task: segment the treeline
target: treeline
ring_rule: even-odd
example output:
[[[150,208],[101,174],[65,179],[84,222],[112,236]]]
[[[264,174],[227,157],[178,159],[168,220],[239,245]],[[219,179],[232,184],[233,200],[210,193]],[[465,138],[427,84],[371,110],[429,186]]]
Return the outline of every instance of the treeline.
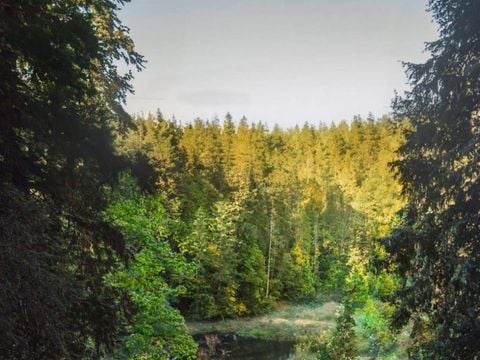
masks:
[[[479,62],[480,56],[479,2],[467,0],[428,0],[429,9],[439,26],[439,40],[426,45],[431,57],[423,64],[406,65],[412,90],[394,100],[394,118],[360,119],[328,127],[307,125],[288,130],[248,123],[244,118],[236,125],[228,115],[223,122],[197,120],[184,127],[159,115],[133,120],[122,108],[132,75],[118,73],[119,60],[141,70],[143,61],[116,14],[125,0],[57,1],[5,0],[0,3],[0,226],[0,357],[8,359],[138,359],[195,358],[196,346],[186,330],[184,318],[218,318],[261,313],[277,300],[303,300],[318,292],[338,294],[341,304],[336,329],[307,346],[321,359],[354,359],[361,337],[369,357],[395,356],[395,331],[408,326],[408,356],[413,359],[477,359],[480,352],[480,260]],[[402,191],[408,205],[396,216],[403,204],[398,192]],[[388,163],[393,161],[398,183]]]
[[[119,151],[132,157],[146,156],[155,171],[156,188],[170,214],[185,224],[185,240],[172,245],[188,259],[199,264],[198,287],[192,292],[196,295],[184,309],[187,313],[204,317],[229,316],[256,313],[261,310],[267,297],[295,300],[311,296],[326,281],[333,281],[331,271],[342,272],[342,257],[347,256],[354,240],[369,242],[368,246],[375,246],[373,239],[386,234],[396,213],[402,205],[400,198],[401,187],[395,180],[389,166],[402,139],[403,124],[394,124],[387,116],[377,120],[356,118],[349,125],[345,122],[329,127],[322,125],[316,128],[308,124],[289,130],[283,130],[277,127],[270,131],[262,124],[250,124],[243,118],[236,127],[229,114],[223,122],[195,120],[192,124],[181,126],[158,115],[135,119],[137,129],[119,142]],[[331,284],[331,288],[340,288],[339,284]]]
[[[158,114],[135,118],[136,129],[118,139],[118,151],[138,163],[142,158],[144,171],[136,171],[137,177],[147,184],[148,192],[139,193],[131,176],[124,175],[120,188],[113,191],[108,217],[132,242],[134,250],[132,264],[120,272],[124,283],[114,283],[137,297],[140,305],[144,298],[159,297],[160,304],[166,300],[188,318],[210,319],[258,314],[266,310],[277,300],[295,301],[312,299],[318,292],[335,293],[341,298],[348,287],[358,295],[357,307],[363,307],[367,298],[379,301],[395,289],[395,278],[384,269],[378,270],[372,266],[373,260],[384,261],[385,253],[377,240],[387,233],[402,203],[400,199],[401,187],[395,179],[389,165],[402,141],[407,122],[393,122],[386,116],[379,119],[355,117],[350,123],[314,126],[308,124],[288,130],[276,127],[271,130],[261,123],[251,124],[244,118],[236,125],[228,113],[223,122],[198,120],[183,126]],[[145,289],[142,284],[165,280],[165,291]],[[160,321],[160,314],[152,315],[155,323]],[[151,252],[148,261],[144,260],[145,252]],[[131,282],[138,277],[144,279],[136,284]],[[140,313],[144,315],[149,311],[143,308]],[[157,332],[154,337],[166,338]]]

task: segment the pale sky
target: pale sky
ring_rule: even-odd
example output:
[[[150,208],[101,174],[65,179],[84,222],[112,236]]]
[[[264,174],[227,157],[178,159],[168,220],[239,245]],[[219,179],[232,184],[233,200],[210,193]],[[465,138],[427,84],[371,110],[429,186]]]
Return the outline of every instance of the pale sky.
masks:
[[[222,120],[228,111],[237,119],[245,115],[250,121],[259,121],[288,127],[308,121],[314,124],[350,119],[357,114],[365,116],[370,112],[377,116],[390,112],[390,105],[395,89],[401,92],[406,89],[406,77],[400,61],[422,62],[428,55],[423,53],[424,42],[436,39],[436,25],[432,23],[430,14],[425,12],[426,0],[164,0],[132,0],[120,13],[121,19],[131,30],[137,49],[147,60],[146,68],[134,79],[135,94],[128,97],[126,110],[131,113],[154,112],[158,107],[168,117],[173,116],[185,123],[199,117],[207,119],[217,116]]]

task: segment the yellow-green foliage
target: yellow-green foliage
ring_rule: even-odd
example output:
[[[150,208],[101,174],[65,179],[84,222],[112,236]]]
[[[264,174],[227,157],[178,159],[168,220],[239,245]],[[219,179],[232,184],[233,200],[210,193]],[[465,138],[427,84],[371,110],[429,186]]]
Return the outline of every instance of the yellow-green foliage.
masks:
[[[173,357],[180,359],[196,359],[196,345],[188,333],[184,320],[179,311],[172,306],[172,302],[186,292],[186,285],[193,274],[193,267],[185,262],[185,258],[171,251],[169,239],[175,232],[175,222],[168,218],[160,196],[144,197],[137,195],[132,198],[119,197],[107,210],[106,216],[124,234],[129,247],[136,250],[128,265],[119,264],[118,269],[107,276],[108,283],[126,294],[137,312],[129,322],[128,331],[114,355],[115,359],[169,359]]]
[[[137,129],[120,142],[120,150],[126,154],[145,154],[158,173],[157,189],[168,201],[167,207],[183,225],[182,234],[175,246],[182,255],[197,266],[196,278],[182,299],[180,307],[183,313],[193,317],[208,318],[228,317],[258,313],[264,310],[272,300],[285,299],[294,300],[311,298],[318,290],[338,291],[343,288],[356,290],[357,302],[363,302],[372,291],[382,296],[392,291],[396,282],[383,273],[380,280],[372,274],[370,264],[373,258],[381,260],[385,254],[377,239],[388,231],[403,202],[399,195],[401,188],[390,171],[389,162],[395,159],[395,151],[402,142],[403,124],[394,124],[388,117],[361,119],[357,117],[349,125],[345,122],[330,127],[306,125],[287,130],[276,127],[270,131],[264,124],[250,124],[244,118],[236,126],[228,114],[222,125],[218,120],[204,121],[199,119],[182,127],[166,120],[160,115],[137,120]]]

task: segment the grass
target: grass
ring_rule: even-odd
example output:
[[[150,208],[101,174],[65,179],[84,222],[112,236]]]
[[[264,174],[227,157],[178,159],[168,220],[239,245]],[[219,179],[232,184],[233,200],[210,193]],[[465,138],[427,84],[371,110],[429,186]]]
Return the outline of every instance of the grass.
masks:
[[[285,340],[290,340],[294,341],[306,336],[315,335],[331,329],[335,326],[335,314],[338,306],[336,302],[332,300],[323,301],[318,300],[308,304],[298,305],[293,305],[281,303],[271,312],[264,315],[246,318],[231,319],[215,321],[197,321],[187,322],[187,326],[192,334],[211,332],[219,332],[223,333],[232,332],[236,333],[242,336],[266,339]]]
[[[191,334],[215,332],[224,333],[235,333],[241,336],[263,339],[294,341],[299,345],[294,359],[309,360],[318,358],[309,347],[309,343],[315,347],[323,341],[325,332],[334,328],[338,303],[336,298],[333,294],[331,297],[320,298],[308,304],[298,304],[278,303],[273,311],[267,314],[253,317],[211,321],[193,321],[186,322]],[[407,359],[405,350],[409,341],[410,327],[406,327],[399,335],[396,343],[391,350],[379,357],[379,359],[393,359],[398,360]],[[364,360],[372,358],[368,354],[368,339],[358,336],[357,343],[359,353],[357,359]]]

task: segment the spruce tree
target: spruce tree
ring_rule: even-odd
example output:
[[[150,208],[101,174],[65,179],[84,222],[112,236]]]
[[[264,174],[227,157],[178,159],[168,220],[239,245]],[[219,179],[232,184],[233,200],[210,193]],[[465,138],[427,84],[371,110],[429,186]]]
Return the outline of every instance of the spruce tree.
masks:
[[[405,324],[411,318],[414,323],[412,334],[416,344],[411,352],[428,358],[445,359],[475,359],[480,353],[480,240],[480,80],[480,2],[468,0],[429,0],[429,8],[439,26],[439,39],[426,45],[431,57],[424,64],[406,64],[412,89],[395,101],[394,108],[399,119],[407,117],[412,125],[406,142],[400,149],[400,159],[395,163],[409,203],[404,213],[406,221],[385,241],[404,281],[397,298],[397,325]]]

